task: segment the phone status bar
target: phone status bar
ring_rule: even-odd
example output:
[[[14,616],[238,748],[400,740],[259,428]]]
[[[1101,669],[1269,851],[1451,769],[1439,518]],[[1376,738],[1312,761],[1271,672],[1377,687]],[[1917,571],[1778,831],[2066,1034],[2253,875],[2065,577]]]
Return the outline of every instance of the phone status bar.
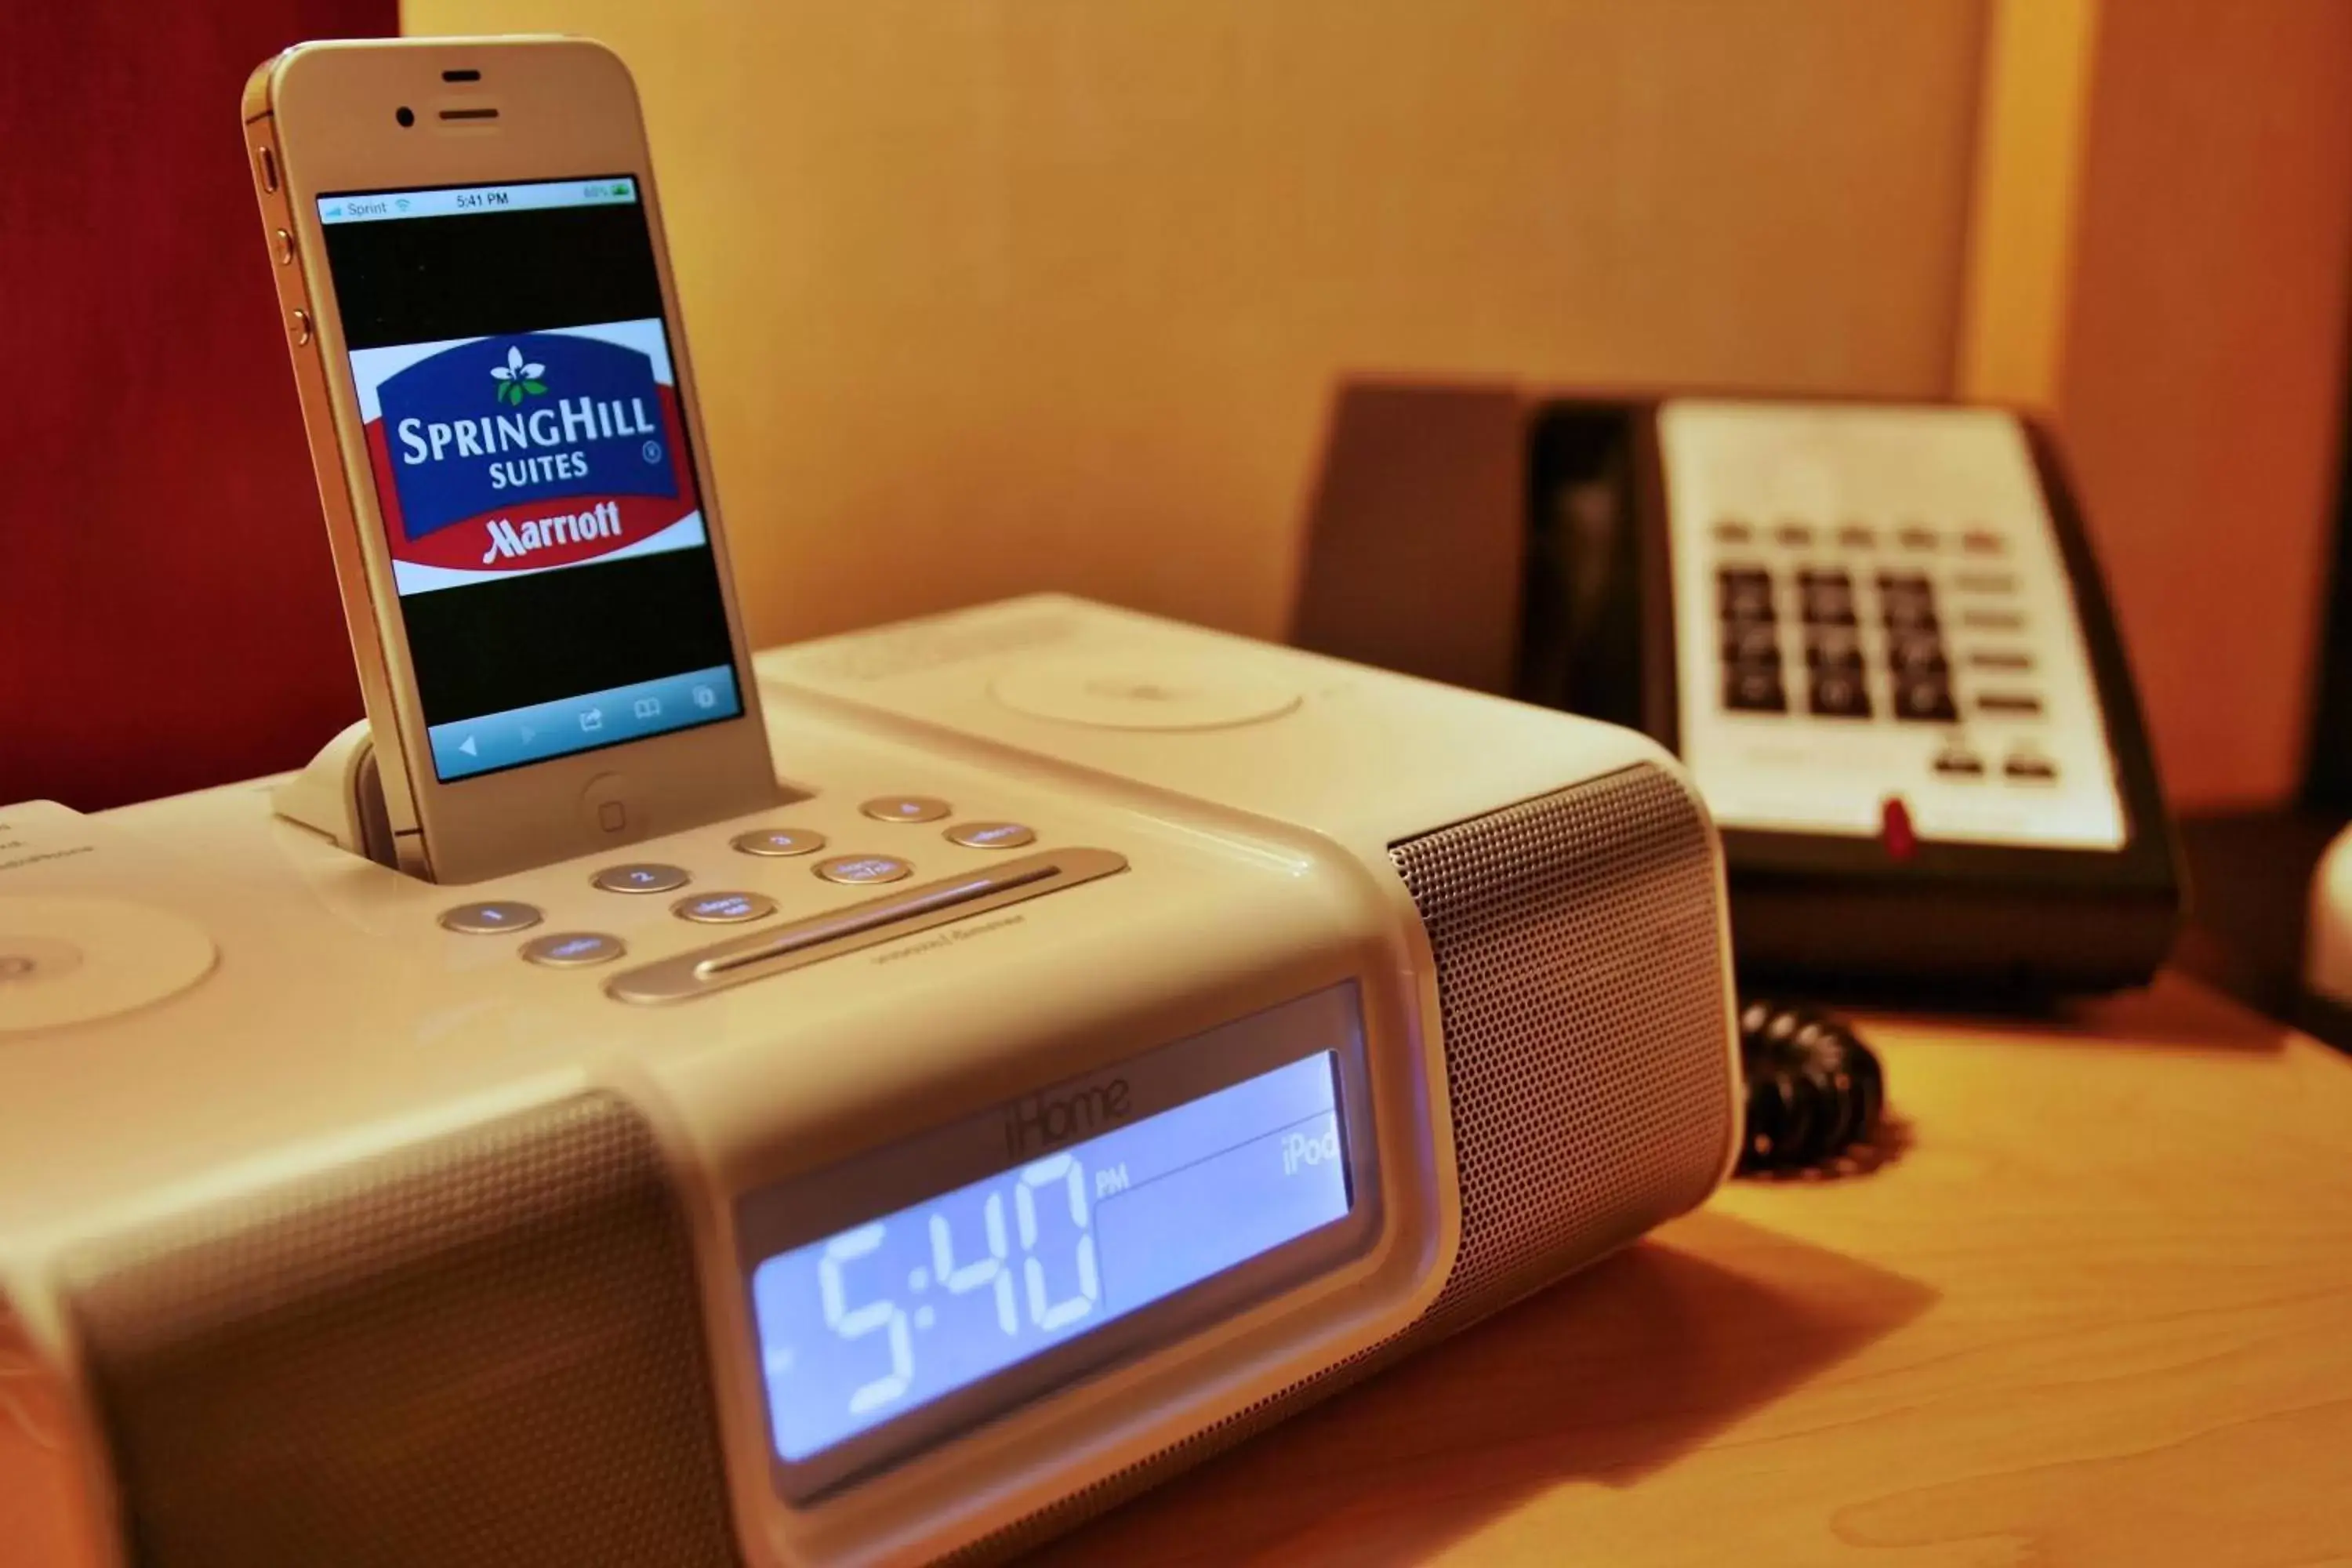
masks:
[[[320,223],[331,224],[398,220],[574,206],[635,204],[638,198],[636,183],[629,176],[606,177],[496,185],[443,187],[404,191],[332,194],[317,198]]]

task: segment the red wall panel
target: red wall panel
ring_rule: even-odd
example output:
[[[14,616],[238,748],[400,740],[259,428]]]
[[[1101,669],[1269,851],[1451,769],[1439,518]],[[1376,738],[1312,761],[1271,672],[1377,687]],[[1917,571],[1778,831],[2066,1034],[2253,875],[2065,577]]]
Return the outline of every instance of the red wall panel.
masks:
[[[360,708],[237,122],[240,87],[255,63],[299,38],[395,33],[395,0],[77,0],[77,4],[0,5],[0,802],[47,796],[87,810],[295,765]]]

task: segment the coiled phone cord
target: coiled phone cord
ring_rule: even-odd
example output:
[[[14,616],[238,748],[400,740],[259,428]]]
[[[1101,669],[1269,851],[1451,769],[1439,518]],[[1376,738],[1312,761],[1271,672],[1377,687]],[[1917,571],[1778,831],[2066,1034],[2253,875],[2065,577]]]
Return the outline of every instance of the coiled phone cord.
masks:
[[[1876,1057],[1848,1025],[1822,1010],[1753,997],[1742,1002],[1739,1021],[1742,1067],[1747,1096],[1746,1133],[1736,1170],[1740,1175],[1787,1173],[1825,1165],[1877,1136],[1885,1105],[1884,1071]]]

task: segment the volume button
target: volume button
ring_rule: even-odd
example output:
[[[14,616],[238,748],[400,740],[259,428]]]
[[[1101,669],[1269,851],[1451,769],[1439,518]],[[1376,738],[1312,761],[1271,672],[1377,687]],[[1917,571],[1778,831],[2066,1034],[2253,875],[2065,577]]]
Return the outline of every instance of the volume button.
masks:
[[[313,341],[312,319],[307,310],[296,309],[289,313],[289,327],[293,344],[298,348],[307,346]]]

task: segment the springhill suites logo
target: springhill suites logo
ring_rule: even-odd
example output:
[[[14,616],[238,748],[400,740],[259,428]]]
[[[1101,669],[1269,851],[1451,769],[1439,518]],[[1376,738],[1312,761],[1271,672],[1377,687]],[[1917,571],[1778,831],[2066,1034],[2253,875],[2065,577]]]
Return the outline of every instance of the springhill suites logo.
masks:
[[[513,519],[509,537],[495,532],[476,545],[486,563],[534,553],[538,544],[527,521],[535,503],[575,500],[582,503],[536,533],[551,548],[618,536],[617,515],[597,503],[626,497],[677,498],[678,476],[665,412],[666,385],[656,381],[652,358],[640,348],[582,333],[553,331],[467,342],[416,361],[383,379],[378,387],[384,464],[397,491],[403,536],[413,542],[448,528],[504,515]]]
[[[1045,1091],[1006,1105],[1003,1121],[1007,1155],[1016,1162],[1097,1134],[1124,1121],[1131,1114],[1132,1098],[1129,1081],[1122,1077],[1060,1091]]]

